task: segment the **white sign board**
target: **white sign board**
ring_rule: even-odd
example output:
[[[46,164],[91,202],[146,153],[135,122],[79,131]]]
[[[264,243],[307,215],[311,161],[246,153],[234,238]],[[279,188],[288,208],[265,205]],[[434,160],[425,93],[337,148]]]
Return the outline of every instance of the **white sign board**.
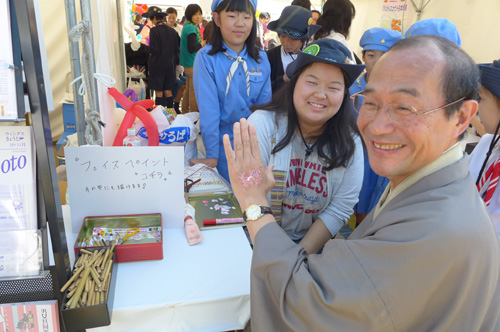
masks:
[[[163,228],[172,228],[183,227],[184,222],[184,147],[180,146],[166,147],[113,147],[85,146],[83,147],[66,147],[65,151],[67,170],[69,198],[72,224],[72,233],[78,233],[85,217],[90,216],[122,215],[137,214],[162,213]]]

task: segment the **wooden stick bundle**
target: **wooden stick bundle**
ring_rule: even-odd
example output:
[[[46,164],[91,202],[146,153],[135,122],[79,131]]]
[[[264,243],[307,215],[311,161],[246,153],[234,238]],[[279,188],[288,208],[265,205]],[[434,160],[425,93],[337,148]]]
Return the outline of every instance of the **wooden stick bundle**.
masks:
[[[74,308],[88,306],[105,303],[109,290],[109,286],[115,245],[106,249],[80,249],[81,256],[77,259],[74,267],[72,276],[61,289],[61,292],[68,290],[66,297],[68,299],[65,305],[66,308]]]

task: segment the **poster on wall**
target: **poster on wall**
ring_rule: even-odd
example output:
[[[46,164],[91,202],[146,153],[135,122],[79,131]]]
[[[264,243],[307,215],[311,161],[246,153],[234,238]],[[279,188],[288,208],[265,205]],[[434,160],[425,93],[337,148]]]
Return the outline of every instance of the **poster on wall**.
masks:
[[[382,6],[380,23],[380,27],[391,29],[400,32],[403,36],[408,27],[407,25],[409,21],[408,18],[409,11],[412,7],[410,0],[382,0]]]

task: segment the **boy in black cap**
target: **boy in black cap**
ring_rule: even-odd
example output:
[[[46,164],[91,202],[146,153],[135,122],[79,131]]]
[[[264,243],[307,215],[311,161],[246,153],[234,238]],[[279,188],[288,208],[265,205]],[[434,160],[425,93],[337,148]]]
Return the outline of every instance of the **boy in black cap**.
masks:
[[[285,73],[287,66],[297,58],[297,54],[299,50],[303,49],[307,41],[320,27],[316,25],[311,25],[312,21],[312,13],[303,7],[291,5],[284,8],[279,19],[268,24],[268,29],[277,32],[280,39],[281,45],[269,50],[267,54],[271,67],[271,80],[273,94],[284,84],[287,79]]]

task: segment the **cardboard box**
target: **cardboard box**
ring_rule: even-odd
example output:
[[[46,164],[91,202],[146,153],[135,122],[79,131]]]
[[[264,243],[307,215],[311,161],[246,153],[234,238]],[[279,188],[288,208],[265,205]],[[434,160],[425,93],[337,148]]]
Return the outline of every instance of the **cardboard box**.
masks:
[[[147,231],[148,228],[153,230],[159,229],[159,238],[151,238],[135,240],[140,236],[133,236],[122,244],[116,245],[116,252],[115,256],[118,263],[140,261],[155,260],[159,260],[163,259],[163,238],[161,213],[155,214],[132,215],[112,216],[86,217],[83,222],[78,236],[75,242],[74,248],[76,254],[80,248],[94,248],[80,245],[83,241],[94,233],[98,229],[115,229],[113,230],[138,228],[142,231]]]
[[[112,266],[108,295],[104,303],[95,305],[69,309],[65,307],[65,305],[67,298],[68,289],[64,291],[63,301],[61,309],[62,317],[67,331],[79,331],[91,328],[111,325],[111,320],[114,298],[114,294],[116,282],[117,269],[116,258],[116,254],[115,254]],[[107,249],[109,247],[96,247],[91,249],[93,250]],[[75,261],[81,256],[81,252],[79,251]]]

